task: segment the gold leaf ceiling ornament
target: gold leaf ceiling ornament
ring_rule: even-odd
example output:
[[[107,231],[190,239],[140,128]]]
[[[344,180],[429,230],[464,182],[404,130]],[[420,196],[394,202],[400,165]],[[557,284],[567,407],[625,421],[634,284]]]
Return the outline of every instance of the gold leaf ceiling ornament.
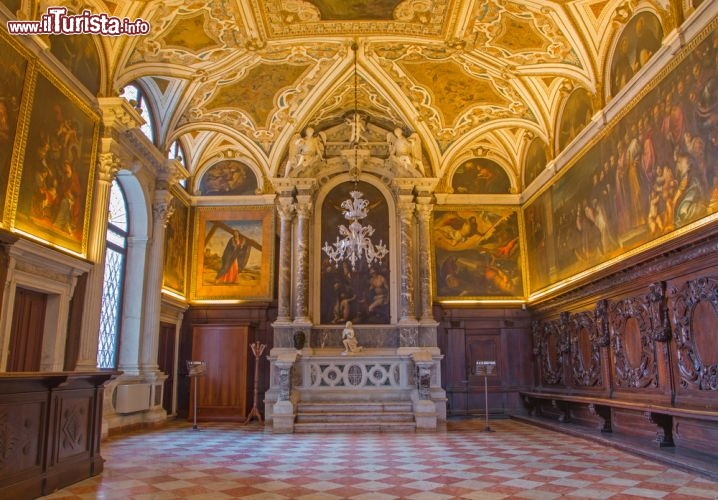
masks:
[[[561,63],[581,67],[580,62],[567,38],[553,19],[554,12],[551,8],[533,9],[526,4],[511,2],[479,2],[473,20],[464,35],[470,49],[488,54],[499,59],[518,65],[549,63]]]
[[[453,5],[462,0],[405,0],[401,3],[394,0],[375,0],[371,2],[364,0],[260,0],[253,3],[256,17],[263,20],[264,28],[269,39],[311,35],[311,36],[362,35],[376,34],[385,35],[421,36],[439,39],[449,28],[446,17]],[[390,10],[393,16],[387,17]]]
[[[135,42],[129,57],[129,64],[136,64],[158,62],[185,65],[195,65],[205,63],[214,63],[224,58],[236,55],[238,50],[243,51],[251,44],[246,35],[244,27],[237,12],[220,0],[213,0],[209,2],[188,3],[181,0],[152,3],[154,10],[146,14],[152,27],[151,35],[144,37],[132,37]]]

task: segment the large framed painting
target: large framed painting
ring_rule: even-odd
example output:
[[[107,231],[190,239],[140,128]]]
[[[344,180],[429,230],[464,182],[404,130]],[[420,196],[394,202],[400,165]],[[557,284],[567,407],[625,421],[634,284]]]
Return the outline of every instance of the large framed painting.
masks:
[[[17,206],[13,224],[14,228],[52,244],[83,255],[86,251],[93,190],[100,117],[83,101],[77,98],[46,70],[40,66],[37,76],[34,99],[30,112],[25,144],[21,156],[22,160],[15,174],[18,178],[12,182],[17,198]]]
[[[199,207],[196,213],[194,229],[194,243],[192,261],[192,275],[191,300],[271,300],[273,292],[274,206],[248,206],[246,207]]]
[[[11,165],[16,135],[21,112],[21,108],[25,78],[28,68],[28,59],[19,52],[14,44],[4,32],[0,32],[0,51],[3,55],[3,62],[0,66],[0,212],[4,209],[6,198],[6,191],[9,184]],[[1,223],[5,217],[0,217]]]
[[[515,299],[524,297],[518,217],[517,210],[513,208],[495,207],[480,209],[473,207],[437,207],[434,212],[432,231],[435,285],[434,294],[438,299],[481,298],[496,298]]]
[[[360,181],[356,183],[346,182],[338,185],[331,190],[323,201],[321,211],[321,237],[320,246],[334,249],[341,248],[351,222],[343,215],[349,207],[356,206],[358,199],[366,203],[364,217],[356,221],[364,227],[371,226],[374,232],[370,234],[371,245],[385,244],[389,252],[385,257],[369,263],[362,257],[353,264],[348,259],[333,263],[324,249],[321,255],[321,283],[320,316],[322,324],[344,324],[348,321],[358,324],[387,324],[391,322],[390,278],[389,257],[393,249],[389,243],[389,208],[385,197],[379,189],[370,183]],[[358,192],[361,196],[355,197]]]
[[[163,277],[163,287],[184,296],[186,295],[186,273],[187,253],[189,237],[189,216],[190,206],[175,196],[172,200],[173,213],[169,220],[165,234],[165,247]]]

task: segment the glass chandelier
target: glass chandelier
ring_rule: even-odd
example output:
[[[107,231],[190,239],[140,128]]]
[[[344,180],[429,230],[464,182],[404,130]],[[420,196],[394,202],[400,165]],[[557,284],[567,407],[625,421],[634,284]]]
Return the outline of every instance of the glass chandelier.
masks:
[[[377,245],[370,240],[375,230],[370,224],[362,225],[359,221],[367,217],[369,201],[363,198],[363,193],[355,190],[350,192],[351,198],[342,202],[343,214],[346,219],[351,221],[348,227],[344,225],[339,225],[339,233],[335,243],[330,246],[326,241],[322,249],[337,267],[340,261],[348,260],[352,266],[352,270],[356,270],[356,263],[364,258],[369,266],[376,261],[381,261],[388,253],[388,249],[381,239]]]
[[[342,202],[343,216],[350,222],[349,226],[339,225],[339,234],[335,242],[331,247],[326,240],[322,249],[329,258],[331,262],[338,266],[339,262],[347,260],[351,263],[352,270],[356,270],[356,264],[364,258],[369,266],[376,261],[380,262],[388,253],[386,245],[380,240],[378,244],[374,244],[370,238],[376,230],[369,224],[363,226],[359,221],[367,217],[369,201],[363,198],[363,193],[355,189],[349,193],[351,197]],[[353,69],[354,85],[354,120],[358,119],[358,92],[357,59],[358,44],[354,43],[351,47],[354,53]],[[358,155],[358,140],[354,140],[353,144],[354,152],[354,164],[351,170],[355,187],[356,188],[360,171]]]

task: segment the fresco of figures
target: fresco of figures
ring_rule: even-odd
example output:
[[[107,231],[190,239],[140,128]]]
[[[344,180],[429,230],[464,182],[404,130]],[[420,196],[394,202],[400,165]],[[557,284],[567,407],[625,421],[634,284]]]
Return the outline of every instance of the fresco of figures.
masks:
[[[473,208],[437,208],[434,212],[432,235],[434,255],[435,296],[439,298],[502,297],[519,297],[523,296],[519,234],[516,210],[499,208],[488,210],[477,210]]]
[[[658,238],[718,210],[718,43],[718,33],[714,32],[648,93],[556,182],[526,209],[527,241],[532,278],[530,288],[534,291]]]
[[[223,160],[209,167],[202,176],[199,186],[199,194],[204,195],[255,195],[258,186],[256,176],[250,167],[238,161],[229,159]]]
[[[457,168],[452,177],[452,189],[455,194],[505,194],[510,192],[510,181],[508,176],[504,169],[495,162],[485,158],[474,158],[464,162]]]
[[[353,268],[349,261],[345,260],[338,263],[332,263],[323,251],[321,258],[321,270],[320,315],[322,324],[344,324],[348,321],[358,324],[387,324],[391,323],[390,310],[389,267],[390,253],[380,261],[369,264],[363,259],[359,260]],[[349,221],[344,218],[342,204],[345,200],[350,199],[350,191],[359,191],[368,202],[367,216],[358,221],[363,226],[371,225],[375,231],[370,237],[374,244],[382,242],[391,250],[389,243],[389,213],[386,199],[377,188],[366,182],[351,183],[347,182],[336,186],[327,196],[322,204],[321,215],[321,247],[326,243],[333,246],[339,236],[339,227],[348,225]]]
[[[654,53],[661,47],[663,32],[659,19],[653,14],[649,12],[641,12],[632,18],[627,24],[619,37],[611,64],[611,95],[614,96],[628,83],[635,73],[643,67]]]

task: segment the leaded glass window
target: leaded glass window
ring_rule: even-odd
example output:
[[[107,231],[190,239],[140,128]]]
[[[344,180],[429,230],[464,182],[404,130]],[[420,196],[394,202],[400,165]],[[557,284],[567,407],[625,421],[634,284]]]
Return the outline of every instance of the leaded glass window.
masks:
[[[117,355],[119,344],[119,334],[121,322],[122,300],[125,265],[127,250],[128,221],[126,199],[118,182],[113,180],[110,196],[106,242],[106,251],[98,349],[97,364],[99,368],[115,368],[117,364]]]

